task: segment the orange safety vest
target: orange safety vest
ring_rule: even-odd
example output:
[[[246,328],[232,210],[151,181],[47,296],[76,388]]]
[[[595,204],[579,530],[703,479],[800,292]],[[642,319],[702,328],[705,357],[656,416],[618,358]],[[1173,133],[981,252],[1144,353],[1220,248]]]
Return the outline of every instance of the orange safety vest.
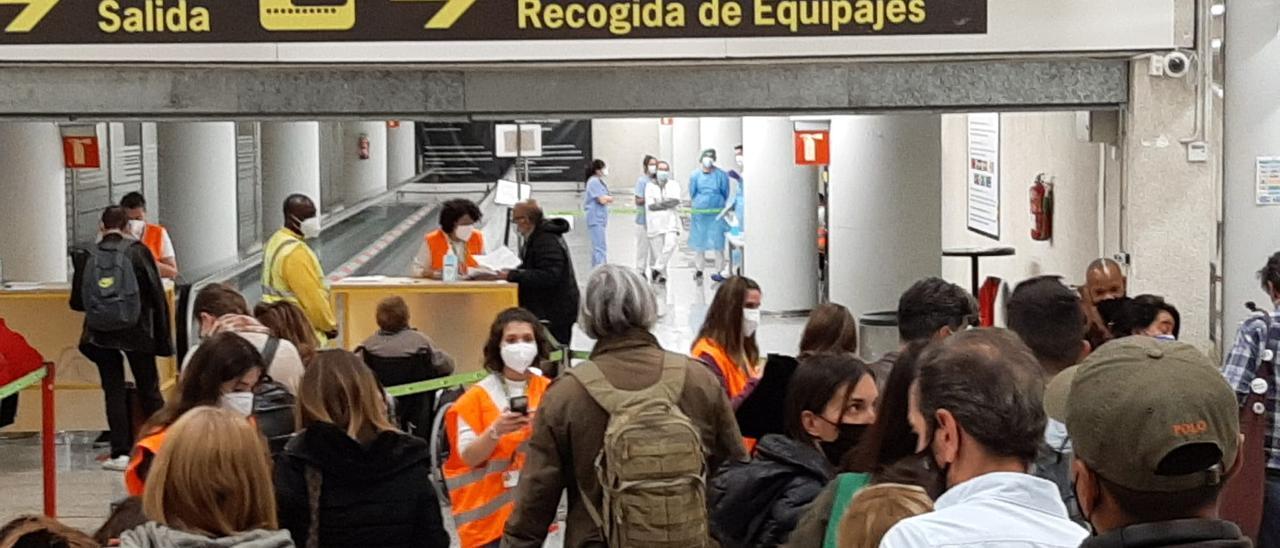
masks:
[[[149,223],[145,225],[141,241],[151,252],[156,261],[162,260],[163,244],[165,230],[163,226]]]
[[[474,385],[446,413],[446,425],[452,451],[444,467],[444,473],[452,505],[452,510],[462,548],[476,548],[500,539],[507,520],[514,509],[515,489],[504,486],[504,477],[510,472],[518,473],[525,466],[526,456],[524,447],[531,433],[528,428],[502,436],[488,460],[477,468],[472,468],[463,462],[458,442],[459,420],[464,420],[477,435],[482,435],[499,417],[502,411],[482,386]],[[536,410],[551,381],[539,375],[531,375],[528,381],[527,394],[530,410]]]
[[[697,341],[692,351],[693,357],[698,358],[704,355],[709,355],[725,380],[729,399],[735,398],[743,392],[750,379],[747,372],[732,359],[728,355],[721,345],[707,337]],[[752,438],[743,437],[748,453],[753,451],[757,441]]]
[[[130,496],[141,496],[145,488],[146,478],[142,476],[139,469],[143,463],[154,458],[159,452],[165,441],[167,429],[162,429],[139,440],[136,445],[125,473],[125,482],[127,491]]]
[[[431,264],[431,271],[443,271],[444,258],[450,246],[450,238],[442,229],[438,228],[425,236],[425,241],[430,254]],[[479,266],[473,256],[485,254],[485,244],[483,234],[478,230],[473,232],[467,243],[467,257],[460,257],[461,263],[465,267],[474,267]]]

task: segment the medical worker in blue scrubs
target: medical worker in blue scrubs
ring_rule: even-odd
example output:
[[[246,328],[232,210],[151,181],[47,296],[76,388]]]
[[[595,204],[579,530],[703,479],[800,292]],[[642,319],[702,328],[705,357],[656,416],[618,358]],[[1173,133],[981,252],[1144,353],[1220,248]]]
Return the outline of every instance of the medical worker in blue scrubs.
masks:
[[[695,280],[702,280],[706,264],[705,253],[712,252],[715,257],[715,270],[712,275],[712,280],[718,282],[723,281],[727,224],[720,214],[727,204],[730,193],[730,179],[726,173],[715,165],[717,155],[715,149],[706,149],[701,156],[701,167],[691,174],[688,183],[693,212],[691,222],[689,245],[694,252],[695,262]]]
[[[609,206],[614,200],[605,181],[608,174],[608,169],[605,163],[599,159],[595,159],[587,166],[585,175],[586,181],[586,190],[584,204],[588,229],[592,245],[592,268],[607,263],[607,228],[609,212]]]

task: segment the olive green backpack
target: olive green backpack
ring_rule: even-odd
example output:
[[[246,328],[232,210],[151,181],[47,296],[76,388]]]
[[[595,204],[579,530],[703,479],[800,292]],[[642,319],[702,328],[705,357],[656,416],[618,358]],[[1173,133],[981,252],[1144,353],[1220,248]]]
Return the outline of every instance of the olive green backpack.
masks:
[[[582,383],[589,395],[610,415],[601,450],[594,465],[603,491],[603,508],[598,510],[582,492],[584,505],[612,548],[652,547],[701,548],[710,545],[706,500],[706,457],[700,433],[678,405],[688,367],[687,357],[666,353],[660,381],[641,391],[623,391],[612,386],[595,363],[585,362],[567,371]]]

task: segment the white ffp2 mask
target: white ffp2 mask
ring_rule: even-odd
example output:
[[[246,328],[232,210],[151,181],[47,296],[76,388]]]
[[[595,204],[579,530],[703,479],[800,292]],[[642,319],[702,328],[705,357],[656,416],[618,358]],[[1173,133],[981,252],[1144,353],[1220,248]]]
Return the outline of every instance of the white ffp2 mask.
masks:
[[[504,343],[500,350],[504,365],[509,368],[518,373],[523,373],[527,371],[537,357],[538,353],[538,348],[536,343],[528,342],[518,342],[516,343]]]
[[[749,337],[754,335],[759,326],[761,318],[761,313],[759,309],[743,309],[743,326],[744,336]]]
[[[254,396],[253,392],[230,392],[221,396],[219,405],[224,409],[233,411],[243,416],[247,417],[251,415],[253,410]]]
[[[454,235],[458,240],[465,241],[469,240],[474,230],[474,225],[459,225],[455,227]]]
[[[316,216],[300,222],[300,230],[303,237],[309,239],[318,237],[321,232],[321,223],[318,216]]]
[[[127,232],[135,239],[139,240],[142,238],[146,225],[145,221],[139,220],[129,220],[128,223]]]

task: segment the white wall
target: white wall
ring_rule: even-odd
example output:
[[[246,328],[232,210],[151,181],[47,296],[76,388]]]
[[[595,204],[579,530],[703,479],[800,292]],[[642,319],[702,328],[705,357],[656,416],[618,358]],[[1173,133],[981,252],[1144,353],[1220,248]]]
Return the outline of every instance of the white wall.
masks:
[[[341,184],[344,203],[348,207],[363,199],[379,194],[387,190],[388,146],[386,123],[382,121],[366,122],[346,122],[342,124],[343,132],[341,156],[343,160],[343,177]],[[369,139],[369,159],[360,159],[358,143],[362,135]]]
[[[1017,249],[1017,256],[981,259],[980,279],[995,276],[1002,278],[1011,288],[1023,279],[1044,274],[1061,275],[1068,283],[1081,284],[1088,263],[1101,255],[1098,233],[1099,164],[1102,145],[1078,140],[1076,134],[1076,114],[1071,112],[1054,113],[1007,113],[1001,115],[1000,175],[1001,179],[1001,237],[998,241],[967,230],[967,114],[942,115],[942,248],[981,246],[1009,246]],[[1029,237],[1033,222],[1029,207],[1029,190],[1039,172],[1056,178],[1053,235],[1052,241],[1034,241]],[[943,258],[942,271],[945,278],[966,288],[971,284],[969,259],[964,258]]]
[[[635,183],[642,172],[642,161],[645,154],[659,156],[658,118],[641,118],[639,119],[592,119],[592,145],[595,158],[602,159],[610,169],[608,183],[612,192],[618,200],[616,206],[621,207],[634,207],[630,197],[634,191]]]

